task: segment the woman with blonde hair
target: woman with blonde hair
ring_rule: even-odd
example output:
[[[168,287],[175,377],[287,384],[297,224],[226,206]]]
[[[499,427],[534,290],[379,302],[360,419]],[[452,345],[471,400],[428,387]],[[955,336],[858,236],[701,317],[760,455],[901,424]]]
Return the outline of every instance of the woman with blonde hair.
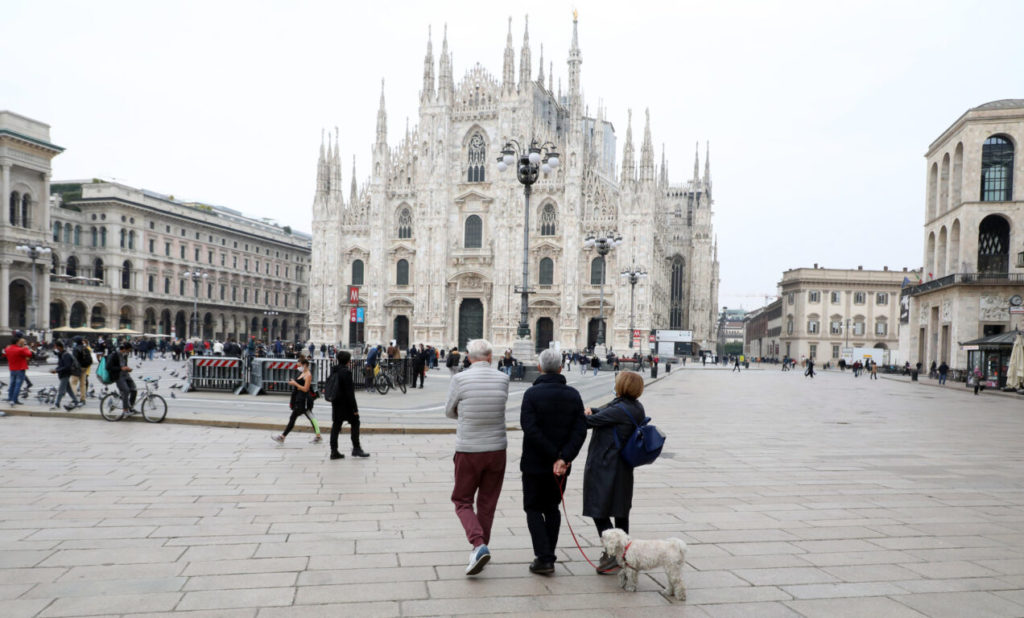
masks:
[[[583,515],[594,519],[599,536],[606,530],[615,527],[628,533],[634,481],[632,468],[620,458],[620,445],[624,444],[635,429],[636,425],[645,419],[645,411],[638,399],[644,391],[644,380],[637,372],[621,371],[615,379],[615,399],[606,407],[594,411],[588,407],[585,411],[587,426],[593,429],[584,470],[583,489]],[[600,574],[615,571],[617,557],[603,554],[596,571]]]

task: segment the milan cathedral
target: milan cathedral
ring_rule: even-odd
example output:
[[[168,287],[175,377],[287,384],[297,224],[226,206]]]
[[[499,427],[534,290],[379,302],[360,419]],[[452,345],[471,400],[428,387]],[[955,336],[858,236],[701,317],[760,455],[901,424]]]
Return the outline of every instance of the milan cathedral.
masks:
[[[519,322],[524,228],[524,195],[514,170],[498,172],[497,161],[507,140],[553,142],[561,156],[561,165],[532,186],[529,219],[529,323],[533,348],[585,349],[596,345],[603,311],[608,348],[625,354],[632,337],[631,323],[640,334],[634,349],[646,353],[651,329],[692,330],[695,351],[714,347],[719,275],[716,240],[712,227],[712,187],[708,154],[700,175],[699,150],[690,181],[670,183],[663,147],[660,166],[656,166],[649,111],[645,115],[638,162],[634,149],[631,111],[627,119],[621,162],[616,164],[617,136],[601,105],[592,116],[581,95],[581,54],[575,15],[567,63],[567,91],[555,90],[553,62],[545,75],[543,51],[534,77],[528,28],[524,32],[517,80],[511,19],[500,80],[477,63],[456,84],[446,31],[437,63],[428,35],[417,126],[407,130],[396,146],[389,145],[383,81],[368,183],[358,186],[353,173],[349,197],[344,199],[337,133],[321,145],[313,210],[313,246],[309,323],[312,341],[354,345],[397,340],[400,347],[422,343],[463,349],[468,338],[487,337],[499,349],[513,347]],[[621,234],[623,241],[604,258],[584,247],[585,236],[605,233]],[[633,266],[648,272],[633,289],[620,272]],[[358,286],[358,300],[349,292]]]

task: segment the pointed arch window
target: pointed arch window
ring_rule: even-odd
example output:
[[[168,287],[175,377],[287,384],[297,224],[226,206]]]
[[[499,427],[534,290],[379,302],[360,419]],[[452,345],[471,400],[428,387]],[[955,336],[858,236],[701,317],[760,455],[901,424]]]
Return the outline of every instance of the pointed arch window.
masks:
[[[557,227],[556,225],[557,213],[553,204],[546,204],[542,210],[540,219],[542,236],[552,236],[556,234]]]
[[[468,150],[468,161],[467,182],[485,182],[485,177],[486,149],[486,144],[481,133],[477,132],[470,138]]]
[[[94,225],[91,229],[91,247],[98,247],[98,230]]]
[[[100,229],[100,247],[107,247],[107,229],[104,227]]]
[[[398,221],[398,239],[408,239],[412,238],[412,226],[413,222],[410,208],[403,208],[399,214]]]
[[[64,228],[64,235],[63,242],[67,244],[71,244],[72,240],[72,227],[70,223],[65,223]]]
[[[482,221],[480,217],[476,215],[471,215],[466,219],[465,226],[465,230],[464,244],[465,248],[482,248]]]
[[[21,211],[21,226],[28,229],[31,225],[31,209],[32,201],[30,195],[25,194],[22,196]]]
[[[9,223],[12,225],[18,225],[18,216],[21,197],[17,191],[11,193],[9,200]]]
[[[80,246],[81,242],[81,233],[82,229],[80,225],[76,225],[74,229],[73,236],[73,241],[75,246]]]
[[[684,321],[685,281],[685,263],[682,257],[677,255],[673,258],[671,274],[670,299],[670,327],[673,329],[682,329]]]
[[[353,261],[352,268],[351,285],[364,285],[364,265],[363,261],[358,259]]]
[[[539,285],[553,285],[554,261],[550,258],[546,257],[541,259],[539,266]]]
[[[605,260],[603,256],[600,256],[593,259],[591,263],[590,280],[591,285],[601,285],[605,283]]]
[[[131,263],[128,261],[124,261],[122,265],[121,276],[121,285],[122,289],[131,289]]]
[[[401,259],[397,262],[396,271],[396,285],[403,286],[409,285],[409,263],[406,259]]]
[[[1006,136],[994,135],[985,140],[982,153],[981,186],[981,201],[1012,201],[1012,173],[1014,161],[1014,146]]]

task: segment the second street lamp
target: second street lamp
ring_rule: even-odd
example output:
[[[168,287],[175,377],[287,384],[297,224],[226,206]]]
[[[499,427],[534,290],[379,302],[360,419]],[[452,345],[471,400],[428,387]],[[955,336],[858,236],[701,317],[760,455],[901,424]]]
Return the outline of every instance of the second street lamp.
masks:
[[[511,166],[516,165],[517,180],[524,186],[524,234],[522,287],[516,290],[521,294],[521,310],[517,336],[521,339],[529,339],[528,308],[529,283],[528,278],[529,232],[529,200],[532,186],[539,178],[540,173],[547,174],[561,164],[554,143],[548,142],[541,144],[533,138],[528,148],[524,148],[515,140],[507,141],[497,161],[498,172],[504,172]]]
[[[188,271],[182,274],[183,278],[192,280],[194,284],[194,305],[192,325],[193,325],[192,336],[196,337],[199,329],[198,302],[199,283],[209,275],[203,271],[204,270],[200,268],[193,271]]]
[[[647,272],[641,267],[634,265],[629,268],[622,271],[621,275],[626,278],[631,287],[630,302],[630,323],[629,348],[634,348],[635,316],[635,307],[634,303],[635,287],[639,280],[647,277]]]
[[[600,302],[598,332],[595,348],[605,346],[605,323],[603,311],[604,303],[604,285],[606,280],[607,264],[606,256],[617,246],[622,243],[622,236],[616,233],[611,232],[598,235],[591,234],[586,237],[584,243],[584,250],[594,249],[601,258],[600,289]]]

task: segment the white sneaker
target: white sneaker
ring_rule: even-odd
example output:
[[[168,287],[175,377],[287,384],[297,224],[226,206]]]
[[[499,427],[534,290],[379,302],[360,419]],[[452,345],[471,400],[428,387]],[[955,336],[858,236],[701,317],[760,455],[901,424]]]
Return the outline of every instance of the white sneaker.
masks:
[[[316,435],[310,442],[313,444],[317,444],[322,443],[323,440],[322,435]]]
[[[272,438],[275,442],[282,443],[285,441],[285,437],[282,435],[273,435]]]
[[[488,547],[485,545],[480,545],[471,552],[470,560],[466,570],[466,575],[475,575],[482,571],[484,567],[489,561],[491,556]]]

